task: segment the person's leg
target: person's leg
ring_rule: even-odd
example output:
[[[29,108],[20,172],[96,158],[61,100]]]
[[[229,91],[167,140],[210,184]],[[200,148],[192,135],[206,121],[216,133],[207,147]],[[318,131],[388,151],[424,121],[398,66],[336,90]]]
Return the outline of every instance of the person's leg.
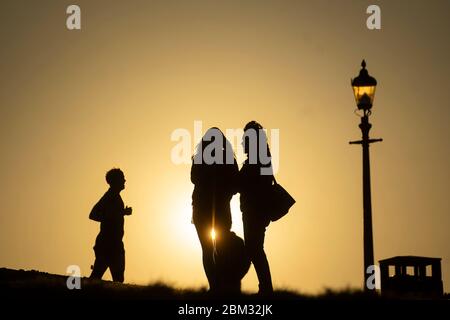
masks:
[[[125,258],[125,252],[122,244],[122,248],[117,251],[111,259],[110,267],[110,271],[112,276],[113,281],[124,283]]]
[[[105,256],[102,252],[97,252],[99,251],[94,249],[96,258],[93,266],[91,275],[90,276],[91,279],[101,279],[106,271],[108,267],[108,265]]]
[[[215,224],[216,237],[215,248],[213,248],[214,254],[214,261],[216,288],[216,293],[227,295],[233,293],[233,288],[232,284],[235,277],[235,273],[236,266],[234,265],[235,261],[233,260],[232,243],[230,242],[231,238],[231,233],[228,228],[228,226],[224,227],[219,224]]]
[[[273,292],[273,289],[269,264],[265,253],[264,248],[265,226],[257,221],[253,221],[245,217],[243,220],[245,244],[247,252],[255,268],[258,277],[259,283],[259,292],[265,294]]]
[[[207,225],[203,225],[195,224],[196,229],[202,249],[202,259],[205,273],[207,277],[210,289],[212,291],[216,289],[216,270],[214,260],[214,248],[210,233],[212,229]]]

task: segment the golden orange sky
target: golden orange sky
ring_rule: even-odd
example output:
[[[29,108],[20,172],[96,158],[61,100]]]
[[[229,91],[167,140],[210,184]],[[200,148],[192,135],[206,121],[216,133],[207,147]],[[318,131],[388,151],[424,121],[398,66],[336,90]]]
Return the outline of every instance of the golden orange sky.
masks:
[[[0,266],[64,274],[68,265],[77,264],[86,277],[94,260],[93,245],[100,226],[87,218],[91,208],[107,189],[103,174],[112,167],[120,167],[125,173],[128,187],[121,193],[126,205],[133,206],[133,215],[125,218],[126,282],[145,284],[159,279],[179,287],[208,286],[201,262],[201,249],[191,220],[191,198],[190,165],[176,165],[171,161],[172,131],[183,127],[193,134],[195,120],[202,121],[204,132],[208,127],[241,128],[250,120],[257,120],[269,129],[280,129],[280,146],[278,180],[298,201],[286,217],[268,227],[265,244],[275,288],[287,288],[313,294],[327,288],[363,287],[363,268],[361,148],[347,143],[360,137],[350,79],[358,75],[362,58],[366,58],[368,72],[379,81],[373,108],[371,136],[385,141],[371,146],[372,197],[375,261],[398,255],[419,255],[442,258],[444,290],[450,291],[450,207],[448,197],[450,153],[448,139],[450,131],[448,38],[450,3],[446,1],[376,1],[381,8],[382,30],[367,30],[366,25],[368,1],[81,1],[82,30],[66,30],[66,8],[72,1],[31,1],[2,0],[0,15],[0,136],[2,185],[0,195]],[[237,195],[232,200],[233,230],[242,237],[242,226]],[[253,267],[242,283],[245,290],[257,291],[257,280]]]

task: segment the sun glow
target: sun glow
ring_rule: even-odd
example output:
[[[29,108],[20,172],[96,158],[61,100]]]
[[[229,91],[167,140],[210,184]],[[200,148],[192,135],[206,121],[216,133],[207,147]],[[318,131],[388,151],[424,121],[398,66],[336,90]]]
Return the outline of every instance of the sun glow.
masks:
[[[182,197],[178,200],[168,199],[168,203],[169,203],[165,209],[169,214],[170,219],[167,220],[166,228],[173,230],[173,236],[174,244],[178,250],[182,245],[183,251],[193,253],[198,251],[199,243],[198,237],[193,223],[192,222],[192,207],[190,203],[189,195],[186,194],[186,197]],[[181,189],[178,194],[182,194]]]

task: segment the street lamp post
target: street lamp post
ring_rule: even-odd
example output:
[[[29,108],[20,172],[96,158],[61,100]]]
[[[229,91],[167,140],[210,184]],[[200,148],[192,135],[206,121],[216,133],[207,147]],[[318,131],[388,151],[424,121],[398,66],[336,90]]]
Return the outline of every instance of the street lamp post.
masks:
[[[356,141],[351,141],[350,144],[362,144],[363,166],[363,227],[364,249],[364,289],[368,291],[367,281],[370,275],[367,268],[374,265],[373,233],[372,228],[371,186],[370,179],[370,171],[369,144],[381,141],[383,139],[369,139],[369,132],[372,126],[369,122],[369,115],[370,117],[377,82],[375,78],[371,77],[366,69],[366,64],[364,59],[361,64],[362,68],[358,76],[350,81],[353,89],[358,110],[362,111],[360,127],[362,134],[362,140]]]

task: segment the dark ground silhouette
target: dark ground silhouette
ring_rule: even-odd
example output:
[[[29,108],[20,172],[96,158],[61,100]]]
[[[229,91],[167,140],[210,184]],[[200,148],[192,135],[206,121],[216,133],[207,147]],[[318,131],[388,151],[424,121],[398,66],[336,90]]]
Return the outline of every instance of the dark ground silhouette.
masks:
[[[16,318],[24,315],[39,318],[40,312],[45,320],[54,314],[59,318],[69,316],[82,319],[87,317],[103,319],[110,314],[115,318],[133,319],[134,314],[137,318],[156,319],[294,319],[312,315],[317,319],[338,318],[349,319],[354,315],[358,320],[369,315],[379,319],[389,318],[397,312],[404,318],[421,315],[423,319],[429,319],[431,315],[447,314],[450,303],[450,295],[439,300],[397,299],[369,295],[361,290],[348,289],[340,291],[326,290],[318,295],[307,295],[288,290],[275,290],[269,300],[256,293],[242,293],[229,296],[211,296],[206,287],[195,289],[179,289],[158,282],[147,285],[134,285],[116,282],[85,278],[81,278],[81,289],[68,290],[66,286],[67,276],[50,274],[36,271],[13,270],[2,268],[0,272],[0,298],[3,314],[10,314]],[[265,310],[271,310],[264,316],[249,313],[259,306],[265,306]],[[209,307],[210,316],[190,314],[186,310],[204,310]],[[237,310],[241,310],[241,314],[236,314]]]
[[[166,284],[158,282],[147,285],[137,285],[85,278],[81,278],[81,289],[68,290],[66,283],[69,275],[61,275],[51,274],[34,270],[29,271],[0,268],[0,298],[22,298],[27,297],[41,299],[55,298],[60,299],[72,298],[87,299],[123,299],[192,300],[236,299],[247,300],[258,300],[262,298],[256,293],[248,293],[244,292],[238,295],[215,297],[208,293],[206,287],[195,289],[178,289]],[[347,289],[341,290],[334,290],[326,289],[321,293],[317,295],[302,294],[292,290],[276,289],[270,300],[312,301],[317,300],[335,300],[342,301],[355,300],[360,301],[389,300],[379,296],[368,295],[359,289]],[[450,294],[446,293],[441,300],[450,301]],[[407,298],[412,300],[414,297]]]

